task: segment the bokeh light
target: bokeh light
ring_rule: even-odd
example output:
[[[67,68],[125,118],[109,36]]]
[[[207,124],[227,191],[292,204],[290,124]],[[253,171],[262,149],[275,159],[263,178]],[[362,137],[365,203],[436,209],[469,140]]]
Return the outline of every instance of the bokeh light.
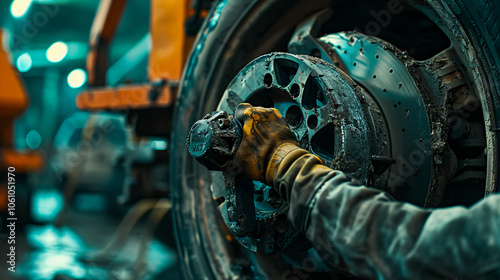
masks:
[[[53,43],[47,50],[46,55],[48,61],[55,63],[59,62],[65,58],[68,52],[68,47],[66,43],[58,41],[58,42]]]
[[[11,13],[13,17],[18,18],[23,16],[24,15],[25,15],[32,3],[32,0],[14,0],[11,5],[10,8]]]
[[[68,85],[72,88],[78,88],[84,85],[87,80],[87,75],[85,71],[82,69],[79,68],[75,69],[68,74],[67,81]]]
[[[32,60],[31,56],[27,53],[25,53],[18,57],[18,58],[16,62],[17,70],[18,68],[19,72],[25,72],[29,71],[32,67]]]
[[[37,149],[41,144],[42,140],[41,136],[39,132],[35,130],[30,130],[32,131],[29,131],[26,137],[26,143],[30,149]]]

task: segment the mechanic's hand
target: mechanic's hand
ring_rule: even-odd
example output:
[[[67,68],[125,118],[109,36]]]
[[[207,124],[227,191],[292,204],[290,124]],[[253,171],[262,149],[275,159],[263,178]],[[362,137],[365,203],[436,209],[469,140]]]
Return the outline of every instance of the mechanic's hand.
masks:
[[[269,185],[272,184],[272,177],[278,164],[275,159],[269,164],[271,158],[275,158],[274,154],[280,150],[285,154],[292,150],[299,148],[298,143],[294,135],[289,129],[285,119],[281,115],[277,109],[273,108],[254,107],[247,103],[242,103],[236,108],[235,117],[243,125],[242,141],[234,157],[235,164],[240,165],[243,175],[253,180],[257,180]]]

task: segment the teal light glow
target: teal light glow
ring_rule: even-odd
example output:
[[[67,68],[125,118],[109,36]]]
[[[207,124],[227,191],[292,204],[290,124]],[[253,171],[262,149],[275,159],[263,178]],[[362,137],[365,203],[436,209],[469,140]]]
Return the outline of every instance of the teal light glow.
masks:
[[[24,262],[20,263],[18,268],[21,279],[35,279],[46,280],[60,278],[56,275],[64,275],[71,279],[89,279],[85,267],[78,259],[82,252],[87,250],[85,243],[76,233],[66,226],[56,228],[52,225],[38,226],[29,225],[26,229],[26,239],[29,246],[33,249],[30,254],[26,257]],[[94,279],[106,279],[104,278],[91,278]]]
[[[27,53],[25,53],[18,57],[18,58],[16,62],[17,70],[18,68],[19,72],[25,72],[29,71],[32,67],[32,60],[31,56]]]
[[[53,221],[61,210],[63,206],[63,197],[61,193],[55,190],[39,190],[34,193],[32,199],[32,216],[35,221],[40,222],[49,222]]]
[[[42,139],[40,134],[39,132],[35,130],[30,130],[32,131],[29,131],[26,137],[26,143],[29,148],[34,150],[38,148],[41,144],[42,143]]]
[[[167,142],[163,140],[153,140],[152,142],[151,140],[151,145],[152,149],[157,150],[166,150],[167,148]]]

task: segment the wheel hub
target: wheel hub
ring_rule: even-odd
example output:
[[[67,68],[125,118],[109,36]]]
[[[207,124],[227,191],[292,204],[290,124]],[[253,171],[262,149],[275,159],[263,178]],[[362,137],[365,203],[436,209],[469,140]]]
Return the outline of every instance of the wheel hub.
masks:
[[[411,142],[418,138],[416,145],[430,138],[429,127],[421,124],[428,124],[423,102],[416,85],[404,66],[394,54],[384,49],[378,42],[367,37],[350,37],[343,33],[328,36],[320,39],[330,46],[329,54],[339,50],[338,54],[328,59],[339,67],[315,57],[285,53],[273,53],[261,56],[250,63],[235,77],[225,92],[217,109],[233,114],[238,104],[247,102],[255,106],[274,107],[284,116],[301,147],[318,156],[325,164],[333,169],[338,169],[368,185],[382,189],[386,189],[393,164],[397,161],[391,154],[410,154],[415,145],[393,145],[393,143]],[[258,236],[239,234],[237,238],[241,245],[249,249],[270,254],[290,246],[298,237],[295,230],[286,220],[288,204],[279,197],[271,187],[254,181],[254,200],[256,208],[256,219],[260,221],[262,234]],[[412,175],[410,180],[404,180],[395,187],[408,188],[416,187],[417,183],[429,178],[429,159],[423,158],[422,171]],[[220,207],[226,225],[231,228],[225,202]],[[224,193],[221,187],[213,184],[214,193]],[[220,177],[221,173],[213,173],[212,177]],[[220,178],[212,181],[221,182]]]

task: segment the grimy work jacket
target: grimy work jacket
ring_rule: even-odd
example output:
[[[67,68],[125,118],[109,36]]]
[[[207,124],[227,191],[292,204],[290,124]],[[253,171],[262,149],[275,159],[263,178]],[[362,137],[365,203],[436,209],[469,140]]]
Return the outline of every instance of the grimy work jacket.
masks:
[[[500,279],[500,194],[490,195],[468,208],[460,206],[435,209],[424,209],[408,203],[395,201],[391,196],[379,190],[368,188],[340,172],[324,166],[318,158],[304,150],[300,149],[288,153],[279,165],[272,184],[283,198],[290,203],[288,218],[297,229],[305,234],[328,265],[339,268],[346,268],[357,277],[374,279]]]

